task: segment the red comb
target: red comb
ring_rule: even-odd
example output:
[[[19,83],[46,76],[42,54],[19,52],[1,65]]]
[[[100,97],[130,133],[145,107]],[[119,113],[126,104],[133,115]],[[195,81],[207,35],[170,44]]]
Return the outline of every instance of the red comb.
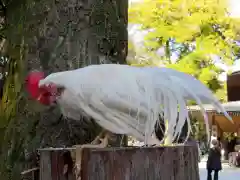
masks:
[[[32,98],[38,98],[39,94],[39,87],[38,85],[40,80],[44,79],[45,77],[43,72],[33,72],[29,73],[26,79],[26,87],[28,92]]]

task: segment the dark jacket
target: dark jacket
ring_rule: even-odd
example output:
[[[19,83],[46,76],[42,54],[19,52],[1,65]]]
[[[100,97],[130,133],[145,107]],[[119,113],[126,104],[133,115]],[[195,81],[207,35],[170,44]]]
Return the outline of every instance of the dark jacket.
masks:
[[[214,170],[222,170],[221,157],[221,153],[219,148],[215,147],[214,147],[210,149],[208,156],[207,165],[207,169]]]

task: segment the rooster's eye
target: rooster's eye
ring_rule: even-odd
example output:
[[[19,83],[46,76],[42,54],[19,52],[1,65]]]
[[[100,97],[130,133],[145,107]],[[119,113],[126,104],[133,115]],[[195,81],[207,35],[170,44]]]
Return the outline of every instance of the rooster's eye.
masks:
[[[60,96],[62,94],[65,89],[64,87],[59,87],[57,90],[57,92]]]
[[[49,96],[51,94],[49,92],[45,92],[41,95],[45,96]]]

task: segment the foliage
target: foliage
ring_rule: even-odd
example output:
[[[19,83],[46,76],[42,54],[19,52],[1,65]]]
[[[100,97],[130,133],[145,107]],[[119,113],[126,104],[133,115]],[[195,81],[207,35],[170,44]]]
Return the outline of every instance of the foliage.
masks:
[[[0,178],[7,179],[17,179],[12,176],[13,175],[5,172],[10,172],[14,169],[17,170],[13,167],[18,160],[13,158],[19,153],[16,151],[25,152],[20,149],[23,148],[24,139],[22,135],[26,134],[23,128],[18,129],[16,125],[20,122],[16,121],[19,119],[15,117],[19,114],[18,111],[20,99],[22,98],[22,86],[21,82],[22,74],[18,74],[21,72],[21,58],[17,61],[10,59],[8,63],[9,67],[7,69],[7,75],[5,79],[3,90],[3,95],[1,99],[0,108],[0,133],[1,131],[0,140],[0,163],[1,161],[0,168]]]
[[[218,75],[223,71],[215,65],[216,59],[224,64],[231,65],[235,59],[239,49],[235,42],[237,40],[239,24],[239,20],[230,18],[226,9],[228,0],[214,0],[210,1],[204,0],[145,0],[141,3],[137,3],[133,5],[129,12],[130,20],[132,23],[141,24],[143,29],[147,29],[151,30],[145,38],[145,45],[146,51],[151,53],[154,52],[160,48],[164,48],[165,52],[164,56],[158,59],[160,63],[168,67],[176,69],[192,75],[197,78],[219,95],[223,95],[225,93],[219,93],[223,85],[218,80]],[[171,57],[177,54],[177,58],[173,61]]]
[[[146,66],[144,65],[165,66],[171,68],[190,74],[194,76],[214,91],[219,100],[223,102],[227,101],[226,90],[226,82],[222,83],[218,78],[219,74],[223,72],[215,63],[220,62],[231,66],[233,62],[239,55],[239,48],[235,41],[239,39],[239,19],[233,19],[228,16],[227,6],[228,0],[214,0],[210,1],[204,0],[143,0],[143,2],[134,3],[129,12],[130,22],[141,25],[142,30],[148,30],[148,34],[145,36],[144,43],[145,48],[138,50],[134,58],[129,63],[135,66]],[[203,122],[192,120],[193,136],[197,139],[201,140],[206,138]],[[155,53],[161,49],[165,52],[162,54]],[[145,58],[141,59],[143,53]],[[194,101],[189,103],[193,105]]]
[[[134,40],[129,39],[128,44],[128,51],[127,62],[129,65],[138,66],[147,66],[145,65],[152,66],[158,66],[162,63],[159,62],[160,58],[157,56],[155,52],[151,52],[147,51],[146,50],[145,48],[136,46],[133,41]]]
[[[1,72],[0,71],[2,80],[1,88],[3,93],[1,94],[0,111],[0,175],[0,179],[19,179],[19,174],[21,170],[21,166],[19,166],[19,162],[24,160],[24,153],[26,142],[26,136],[28,132],[30,132],[29,126],[22,126],[20,122],[19,113],[22,109],[21,108],[19,112],[19,104],[23,96],[22,87],[23,83],[24,69],[24,63],[26,51],[26,46],[25,37],[23,34],[23,22],[16,22],[16,27],[13,27],[12,20],[14,19],[11,15],[6,13],[6,6],[2,2],[2,8],[4,12],[2,15],[1,19],[3,19],[1,29],[1,51],[0,55],[3,61]],[[10,12],[12,8],[10,5],[12,1],[8,3],[8,12]],[[15,16],[18,20],[22,18],[22,14],[17,12],[19,17]],[[18,7],[23,12],[22,6]],[[13,10],[18,11],[14,7]],[[27,124],[31,126],[31,123]],[[5,22],[8,20],[8,23]]]

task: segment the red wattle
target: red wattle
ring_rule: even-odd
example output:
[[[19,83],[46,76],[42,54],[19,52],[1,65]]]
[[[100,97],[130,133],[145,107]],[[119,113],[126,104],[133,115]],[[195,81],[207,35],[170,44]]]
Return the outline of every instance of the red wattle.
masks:
[[[38,101],[38,102],[44,105],[50,105],[51,103],[49,96],[41,96],[37,99]]]

